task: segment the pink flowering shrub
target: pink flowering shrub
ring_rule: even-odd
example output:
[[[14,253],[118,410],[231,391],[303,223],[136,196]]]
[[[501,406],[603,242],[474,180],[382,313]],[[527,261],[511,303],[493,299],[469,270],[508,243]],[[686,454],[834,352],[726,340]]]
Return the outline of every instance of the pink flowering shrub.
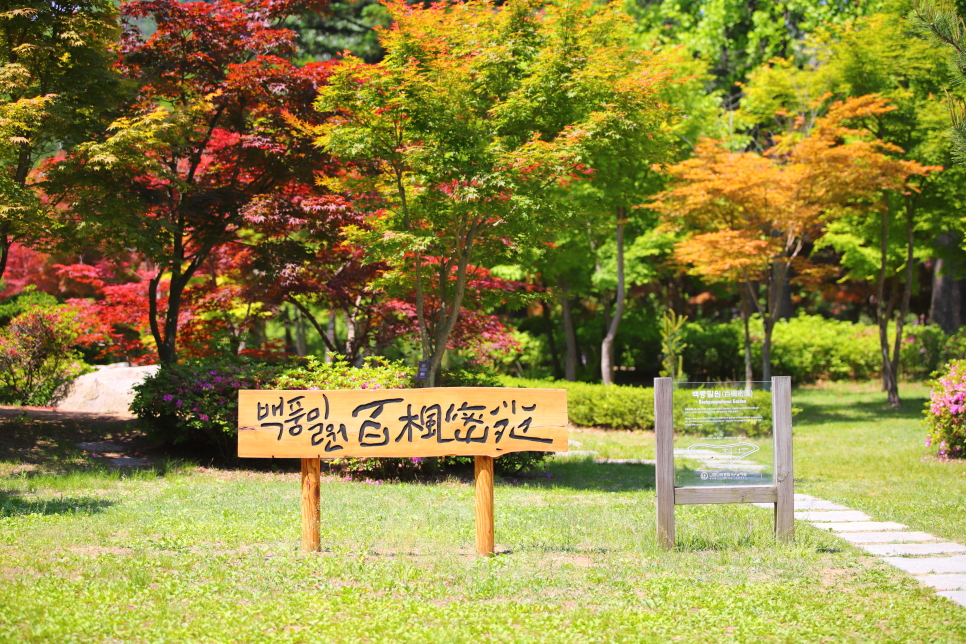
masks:
[[[13,318],[7,327],[0,331],[0,402],[24,405],[47,405],[59,386],[86,372],[88,368],[78,353],[71,349],[81,332],[71,310],[65,307],[47,306],[35,306]]]
[[[947,364],[933,384],[930,401],[925,412],[925,421],[928,427],[927,446],[934,445],[939,448],[938,457],[943,460],[966,457],[966,360],[954,360]]]

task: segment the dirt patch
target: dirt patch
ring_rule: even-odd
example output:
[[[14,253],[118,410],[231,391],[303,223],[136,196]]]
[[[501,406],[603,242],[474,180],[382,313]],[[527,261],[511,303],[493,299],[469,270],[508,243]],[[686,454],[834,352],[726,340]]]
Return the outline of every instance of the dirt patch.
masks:
[[[110,554],[115,555],[129,555],[132,553],[131,549],[123,547],[108,547],[87,546],[83,547],[70,547],[65,549],[74,553],[92,557]]]
[[[104,414],[85,412],[71,412],[45,408],[0,406],[0,461],[17,462],[19,471],[29,471],[29,466],[45,465],[95,463],[94,450],[86,451],[77,444],[111,444],[111,457],[137,459],[154,450],[156,446],[137,426],[137,421],[129,414]]]

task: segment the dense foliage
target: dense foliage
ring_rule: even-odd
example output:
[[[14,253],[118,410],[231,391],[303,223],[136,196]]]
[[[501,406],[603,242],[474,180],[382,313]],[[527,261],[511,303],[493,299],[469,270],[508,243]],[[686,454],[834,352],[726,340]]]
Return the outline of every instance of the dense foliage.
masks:
[[[932,445],[937,447],[939,459],[960,458],[966,455],[966,360],[955,360],[946,365],[933,384],[929,402],[926,409],[927,446]]]
[[[72,348],[80,333],[73,311],[66,307],[45,307],[35,306],[11,319],[7,326],[0,330],[0,401],[7,404],[34,405],[47,405],[51,400],[57,388],[85,372],[87,367],[79,353]]]

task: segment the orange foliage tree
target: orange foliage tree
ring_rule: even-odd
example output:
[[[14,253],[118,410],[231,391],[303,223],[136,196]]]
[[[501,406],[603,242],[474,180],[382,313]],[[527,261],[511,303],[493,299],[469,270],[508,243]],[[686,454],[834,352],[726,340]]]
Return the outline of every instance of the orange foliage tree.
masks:
[[[802,254],[807,242],[821,236],[823,222],[844,213],[860,211],[872,217],[886,207],[885,193],[915,191],[909,178],[924,175],[935,168],[896,158],[902,149],[868,135],[866,130],[850,126],[854,121],[874,117],[895,109],[880,97],[871,94],[836,103],[806,131],[793,130],[777,138],[777,144],[763,154],[727,151],[718,140],[702,140],[694,156],[667,169],[672,178],[669,188],[655,197],[652,207],[662,213],[665,227],[685,235],[676,246],[675,257],[691,273],[712,281],[729,282],[739,287],[745,331],[745,355],[746,379],[752,379],[749,316],[757,312],[763,321],[762,374],[765,381],[771,378],[771,336],[780,306],[780,292],[794,266],[797,277],[814,275],[817,270]],[[765,295],[760,298],[759,284]]]

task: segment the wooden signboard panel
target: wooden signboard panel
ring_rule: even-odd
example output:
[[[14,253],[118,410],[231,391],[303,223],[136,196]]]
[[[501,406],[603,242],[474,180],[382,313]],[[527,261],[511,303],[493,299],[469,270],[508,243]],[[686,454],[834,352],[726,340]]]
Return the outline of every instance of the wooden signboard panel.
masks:
[[[417,457],[463,455],[475,457],[476,506],[475,513],[477,551],[484,556],[494,554],[493,487],[495,456],[518,451],[568,451],[566,390],[506,388],[428,388],[409,390],[240,390],[238,456],[261,458],[301,458],[302,504],[302,543],[305,550],[314,551],[320,548],[320,460],[347,457]]]
[[[415,457],[459,455],[495,457],[515,451],[542,451],[563,452],[568,450],[566,390],[507,388],[425,388],[405,390],[334,390],[330,391],[244,390],[239,392],[239,424],[238,453],[239,457],[284,458]]]

